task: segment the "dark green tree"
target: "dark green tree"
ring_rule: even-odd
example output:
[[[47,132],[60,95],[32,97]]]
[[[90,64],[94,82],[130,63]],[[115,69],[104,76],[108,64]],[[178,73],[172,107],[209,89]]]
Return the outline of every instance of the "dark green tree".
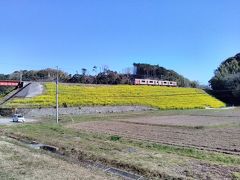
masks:
[[[240,74],[240,53],[233,57],[231,57],[221,63],[219,67],[215,70],[214,75],[209,82],[213,90],[233,90],[237,87],[239,82],[236,80]]]
[[[218,68],[214,71],[214,75],[209,82],[211,87],[212,87],[214,93],[217,97],[226,102],[226,103],[239,105],[240,103],[240,53],[232,57],[231,57],[222,62]]]

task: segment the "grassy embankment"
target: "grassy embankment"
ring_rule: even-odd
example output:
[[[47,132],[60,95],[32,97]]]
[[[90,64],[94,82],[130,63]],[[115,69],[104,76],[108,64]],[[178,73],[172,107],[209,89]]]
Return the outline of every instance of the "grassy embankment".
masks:
[[[104,86],[95,86],[73,85],[59,84],[59,102],[60,106],[66,106],[70,107],[83,106],[110,105],[140,105],[154,107],[161,109],[189,109],[210,107],[217,108],[225,106],[225,104],[205,93],[203,90],[191,88],[176,88],[170,87],[148,86],[134,86],[126,85]],[[55,84],[51,83],[47,83],[45,86],[45,94],[33,98],[25,99],[16,99],[12,101],[7,105],[10,107],[53,107],[55,104]]]

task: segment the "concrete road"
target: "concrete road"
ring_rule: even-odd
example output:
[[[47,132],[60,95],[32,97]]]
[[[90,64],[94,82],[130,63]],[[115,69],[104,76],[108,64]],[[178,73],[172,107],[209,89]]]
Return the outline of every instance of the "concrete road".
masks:
[[[23,89],[18,93],[14,96],[16,97],[23,98],[29,97],[28,98],[34,97],[38,95],[41,95],[43,93],[44,89],[43,85],[40,83],[35,82],[31,82],[31,84]]]
[[[6,117],[2,118],[1,116],[0,121],[0,125],[8,125],[21,124],[21,122],[17,123],[19,122],[13,122],[11,117]],[[25,123],[29,122],[33,122],[38,120],[25,118]]]

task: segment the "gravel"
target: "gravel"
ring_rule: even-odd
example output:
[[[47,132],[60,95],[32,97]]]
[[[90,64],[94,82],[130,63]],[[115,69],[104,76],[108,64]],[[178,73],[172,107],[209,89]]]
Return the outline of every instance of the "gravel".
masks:
[[[59,115],[75,115],[90,114],[113,113],[132,112],[138,112],[143,111],[156,110],[153,108],[141,106],[95,106],[93,107],[75,107],[59,108]],[[42,108],[38,109],[19,109],[18,112],[24,114],[24,116],[29,117],[36,117],[51,116],[55,116],[56,112],[56,109],[54,108]]]

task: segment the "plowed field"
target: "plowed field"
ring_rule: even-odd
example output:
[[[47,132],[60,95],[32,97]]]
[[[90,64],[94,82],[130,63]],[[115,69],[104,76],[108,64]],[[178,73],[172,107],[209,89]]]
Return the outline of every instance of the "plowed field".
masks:
[[[113,121],[105,121],[87,122],[75,124],[73,128],[95,132],[112,134],[130,138],[148,140],[163,144],[175,145],[179,146],[194,147],[200,149],[204,149],[212,151],[218,151],[226,153],[235,154],[240,154],[240,125],[239,127],[240,119],[237,117],[214,117],[206,116],[181,115],[177,116],[167,116],[145,117],[125,119]]]

